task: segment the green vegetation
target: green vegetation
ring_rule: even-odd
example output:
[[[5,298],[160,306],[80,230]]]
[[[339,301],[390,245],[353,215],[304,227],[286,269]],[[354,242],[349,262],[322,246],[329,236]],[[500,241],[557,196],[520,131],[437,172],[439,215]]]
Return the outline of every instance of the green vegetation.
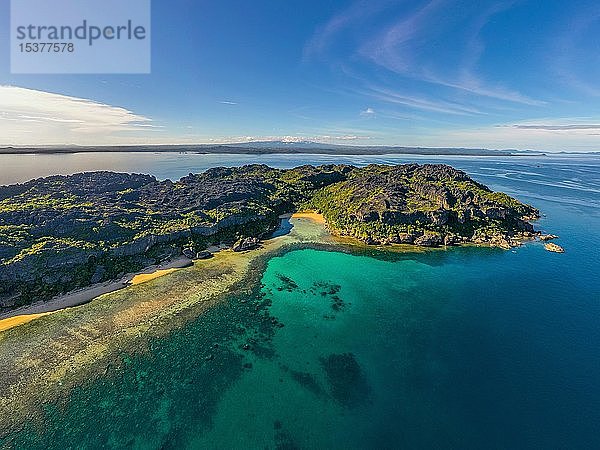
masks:
[[[525,220],[538,217],[538,211],[503,193],[494,192],[471,179],[467,175],[448,166],[416,165],[399,166],[370,166],[352,172],[347,180],[322,188],[306,203],[305,207],[321,211],[332,229],[342,234],[350,235],[369,243],[415,243],[419,245],[437,245],[443,243],[475,242],[503,246],[512,246],[511,240],[534,230]]]
[[[50,195],[41,195],[33,198],[29,198],[25,195],[21,195],[14,198],[0,201],[0,212],[32,211],[37,209],[48,208],[60,210],[67,210],[75,208],[93,207],[93,203],[77,203],[77,197],[73,195],[67,195],[60,197],[53,197]]]
[[[333,231],[355,237],[369,243],[412,243],[429,246],[445,243],[480,242],[502,245],[520,232],[531,231],[527,218],[536,216],[538,211],[502,193],[495,193],[472,180],[464,173],[443,165],[368,166],[360,169],[342,165],[304,166],[288,170],[274,169],[261,164],[236,168],[217,168],[198,175],[189,175],[176,182],[158,181],[151,176],[102,172],[50,177],[19,185],[0,187],[0,308],[17,306],[121,275],[181,254],[182,248],[189,247],[200,250],[214,243],[232,243],[241,237],[267,235],[277,227],[279,215],[301,209],[321,210]]]

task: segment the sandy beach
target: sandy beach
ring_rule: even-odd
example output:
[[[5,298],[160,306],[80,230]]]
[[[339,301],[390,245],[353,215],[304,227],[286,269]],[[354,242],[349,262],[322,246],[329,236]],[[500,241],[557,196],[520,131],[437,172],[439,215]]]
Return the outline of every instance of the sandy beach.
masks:
[[[319,224],[325,224],[326,222],[322,214],[319,214],[315,212],[309,212],[311,211],[307,212],[299,212],[292,215],[293,218],[300,219],[309,219]]]
[[[138,284],[152,280],[171,273],[181,268],[187,267],[192,264],[191,260],[182,256],[157,266],[151,266],[136,274],[129,274],[118,280],[95,284],[54,298],[46,302],[39,302],[16,309],[0,315],[0,332],[10,329],[51,313],[85,304],[99,297],[125,288],[131,284]]]
[[[39,302],[16,309],[0,315],[0,332],[31,321],[37,318],[42,317],[50,313],[86,304],[96,298],[125,288],[130,285],[138,285],[173,273],[181,268],[190,267],[194,262],[188,258],[182,256],[159,265],[151,266],[136,274],[128,274],[119,280],[108,281],[92,285],[54,298],[45,302]],[[282,216],[282,219],[307,219],[317,224],[326,224],[323,215],[312,212],[300,212]],[[228,248],[222,245],[213,245],[207,249],[212,253],[218,253]]]
[[[0,332],[5,331],[14,327],[25,324],[39,318],[54,313],[52,312],[44,312],[46,313],[32,314],[15,316],[7,319],[0,320]]]
[[[169,269],[159,269],[152,273],[144,273],[135,275],[132,279],[131,282],[132,285],[135,285],[150,281],[163,276],[168,275],[174,272],[179,269],[173,268]]]
[[[119,280],[108,281],[77,290],[54,298],[46,302],[40,302],[25,306],[0,315],[0,333],[17,326],[25,324],[48,314],[87,304],[93,300],[105,295],[161,278],[193,265],[194,261],[184,256],[176,258],[159,265],[149,266],[139,273],[126,275]],[[290,223],[282,223],[281,232],[275,232],[274,237],[264,242],[261,250],[249,252],[257,257],[268,249],[292,242],[313,242],[366,247],[363,243],[351,237],[333,235],[326,228],[326,222],[322,214],[311,211],[303,211],[292,214],[284,214],[279,218]],[[387,250],[402,252],[409,251],[424,251],[426,250],[407,245],[398,244],[386,247]],[[210,246],[207,250],[216,255],[228,252],[233,254],[226,245],[221,244]]]

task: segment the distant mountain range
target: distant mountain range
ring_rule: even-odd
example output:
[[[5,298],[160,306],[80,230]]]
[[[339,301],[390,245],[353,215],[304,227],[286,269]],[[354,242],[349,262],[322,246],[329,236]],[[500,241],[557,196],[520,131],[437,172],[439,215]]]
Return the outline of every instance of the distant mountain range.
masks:
[[[100,146],[56,146],[24,147],[0,147],[0,154],[43,154],[93,152],[183,152],[237,154],[331,154],[364,155],[404,154],[427,155],[455,155],[478,156],[509,156],[532,155],[543,155],[543,152],[527,150],[517,150],[513,149],[499,150],[464,148],[438,148],[387,146],[361,146],[328,144],[305,141],[296,142],[274,141],[264,141],[262,142],[250,142],[227,144],[171,145]]]

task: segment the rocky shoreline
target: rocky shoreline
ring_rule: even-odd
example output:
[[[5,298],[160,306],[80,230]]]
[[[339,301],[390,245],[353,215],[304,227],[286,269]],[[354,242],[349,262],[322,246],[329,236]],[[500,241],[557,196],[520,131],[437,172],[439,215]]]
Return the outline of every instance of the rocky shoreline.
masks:
[[[400,166],[369,166],[363,171],[353,171],[345,181],[329,186],[317,193],[311,201],[312,205],[323,214],[333,232],[354,237],[368,244],[406,244],[429,247],[469,244],[488,245],[507,249],[520,245],[523,241],[535,239],[538,234],[531,223],[541,216],[538,210],[504,194],[495,192],[471,179],[466,173],[444,165],[420,165],[411,164]]]
[[[69,292],[46,301],[41,301],[10,310],[6,312],[0,313],[0,322],[17,316],[46,314],[83,305],[103,295],[115,292],[125,288],[131,285],[136,276],[153,273],[157,271],[167,271],[176,269],[189,267],[193,264],[192,260],[183,256],[169,261],[157,266],[151,266],[146,268],[138,274],[126,274],[121,279],[115,280],[111,280],[95,284]]]
[[[539,235],[530,222],[539,218],[539,211],[504,194],[495,192],[471,179],[468,175],[449,166],[408,164],[396,166],[373,165],[362,168],[344,165],[306,166],[285,170],[260,165],[213,169],[198,175],[191,174],[176,182],[159,180],[147,175],[98,172],[45,178],[18,185],[0,186],[0,313],[93,285],[123,278],[126,273],[135,273],[149,266],[158,265],[183,255],[191,259],[211,258],[210,246],[223,244],[241,252],[254,248],[277,228],[280,214],[303,210],[321,211],[332,233],[355,238],[367,244],[406,244],[429,247],[471,244],[510,248]]]

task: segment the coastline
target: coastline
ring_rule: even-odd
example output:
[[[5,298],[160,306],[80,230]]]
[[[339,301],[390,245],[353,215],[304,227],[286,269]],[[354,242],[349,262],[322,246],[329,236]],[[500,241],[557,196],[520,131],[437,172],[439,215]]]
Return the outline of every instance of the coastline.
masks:
[[[380,258],[395,254],[421,253],[430,250],[413,246],[372,246],[348,237],[341,238],[332,234],[321,216],[313,212],[281,216],[283,226],[287,232],[264,241],[258,249],[236,253],[229,249],[223,249],[207,260],[198,260],[192,266],[171,271],[163,267],[157,276],[144,282],[122,286],[119,290],[102,295],[78,307],[59,310],[0,333],[0,370],[3,374],[4,383],[0,388],[0,442],[25,426],[43,427],[45,412],[39,407],[49,402],[67,400],[73,389],[121,368],[128,361],[126,355],[144,354],[150,351],[153,341],[169,335],[202,317],[214,308],[244,302],[260,289],[259,281],[268,263],[272,258],[293,250],[308,248],[326,251],[338,251]]]
[[[78,289],[56,297],[44,302],[38,302],[28,305],[0,314],[0,333],[29,322],[52,313],[84,305],[104,295],[120,291],[128,287],[143,284],[173,273],[181,269],[195,265],[195,261],[183,255],[160,264],[149,266],[139,272],[127,274],[118,280],[111,280]],[[447,246],[435,247],[425,247],[409,244],[367,244],[353,237],[339,234],[329,228],[322,214],[311,211],[303,211],[279,216],[283,220],[306,220],[321,227],[330,242],[313,242],[320,244],[330,245],[334,243],[338,245],[395,253],[403,253],[407,252],[420,253],[433,250],[444,250]],[[271,237],[263,243],[263,247],[267,246],[290,233],[292,227],[283,225]],[[229,249],[225,245],[214,245],[207,249],[215,255]],[[535,239],[520,238],[515,240],[518,246]],[[492,246],[476,243],[462,243],[455,246]],[[319,237],[323,241],[323,235]]]
[[[0,368],[4,381],[0,388],[0,440],[23,427],[25,423],[43,415],[40,405],[58,398],[66,398],[71,389],[106,373],[109,367],[123,365],[122,352],[147,352],[149,340],[164,336],[196,319],[210,308],[228,299],[251,295],[268,261],[274,256],[288,249],[314,245],[334,247],[340,246],[323,225],[308,218],[291,217],[292,228],[288,234],[264,241],[259,249],[237,253],[230,250],[220,251],[212,259],[198,261],[193,266],[177,270],[169,275],[103,295],[79,307],[59,310],[0,333]]]
[[[299,219],[308,219],[313,221],[316,223],[326,225],[326,222],[322,214],[319,214],[314,212],[310,212],[304,211],[306,212],[297,212],[290,216],[291,217]]]
[[[123,290],[130,286],[142,284],[173,273],[177,270],[192,266],[195,261],[183,255],[160,264],[149,266],[139,272],[124,275],[120,280],[111,280],[84,287],[53,298],[45,302],[38,302],[28,305],[0,314],[0,332],[6,331],[12,328],[29,322],[45,315],[75,307],[84,305],[104,295]],[[281,215],[280,219],[306,219],[325,228],[326,222],[322,215],[312,212],[297,212],[297,213]],[[211,253],[216,254],[228,249],[225,245],[213,246],[207,248]],[[330,236],[341,243],[355,242],[353,238],[345,238]],[[262,244],[267,244],[287,234],[277,234]],[[19,316],[20,320],[12,320]]]
[[[45,302],[38,302],[15,309],[0,315],[0,332],[4,331],[48,314],[83,305],[103,295],[118,291],[127,287],[132,284],[139,284],[172,273],[176,270],[190,266],[193,262],[189,259],[182,256],[158,265],[150,266],[135,274],[128,274],[117,280],[111,280],[85,287],[53,298]],[[22,320],[12,320],[20,316]]]
[[[52,314],[57,311],[52,312],[32,313],[21,315],[17,315],[6,319],[0,320],[0,332],[3,332],[20,325],[23,325],[41,317]]]
[[[526,150],[493,150],[481,148],[449,148],[386,146],[335,145],[315,143],[311,146],[305,147],[291,147],[287,144],[273,143],[267,142],[257,146],[244,146],[233,143],[212,145],[208,144],[188,145],[106,146],[61,146],[39,147],[0,147],[0,155],[55,155],[85,153],[185,153],[208,154],[259,155],[281,154],[288,155],[308,154],[313,155],[337,155],[341,154],[357,156],[405,155],[410,156],[465,156],[488,157],[504,156],[508,157],[531,156],[548,156],[544,151]]]

